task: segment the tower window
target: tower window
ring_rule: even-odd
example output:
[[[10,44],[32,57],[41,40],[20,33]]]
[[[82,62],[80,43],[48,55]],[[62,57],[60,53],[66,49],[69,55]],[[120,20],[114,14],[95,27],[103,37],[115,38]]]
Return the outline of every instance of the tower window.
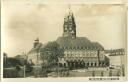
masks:
[[[69,28],[69,30],[72,30],[72,28]]]
[[[66,26],[65,29],[66,30],[67,30]]]

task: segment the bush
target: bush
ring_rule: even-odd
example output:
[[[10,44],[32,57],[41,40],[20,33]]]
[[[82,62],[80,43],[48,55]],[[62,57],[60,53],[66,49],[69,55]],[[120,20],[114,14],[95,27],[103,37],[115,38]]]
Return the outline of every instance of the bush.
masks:
[[[3,77],[6,78],[14,78],[23,77],[24,73],[23,75],[23,70],[22,69],[18,70],[17,70],[14,68],[4,68],[3,71]]]

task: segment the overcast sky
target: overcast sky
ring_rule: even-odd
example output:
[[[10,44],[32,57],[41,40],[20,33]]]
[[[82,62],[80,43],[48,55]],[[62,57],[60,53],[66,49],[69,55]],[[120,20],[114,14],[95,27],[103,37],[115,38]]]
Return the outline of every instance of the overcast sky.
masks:
[[[6,6],[3,6],[2,19],[2,28],[4,28],[3,39],[3,47],[4,51],[9,55],[7,56],[14,56],[24,51],[28,52],[33,46],[33,44],[34,40],[38,37],[42,43],[46,43],[49,41],[53,41],[57,39],[58,37],[62,36],[63,30],[64,17],[65,15],[68,11],[68,7],[69,5],[64,4],[64,5],[55,4],[51,5],[47,4],[23,4],[17,3],[19,4],[11,3],[6,3],[5,2]],[[126,39],[125,33],[126,35],[126,29],[125,24],[126,26],[125,10],[123,6],[121,5],[95,5],[73,4],[75,5],[71,5],[71,8],[74,14],[76,23],[77,36],[80,37],[86,37],[90,40],[95,42],[99,42],[100,44],[104,46],[105,49],[111,49],[124,48],[126,44],[125,37]]]

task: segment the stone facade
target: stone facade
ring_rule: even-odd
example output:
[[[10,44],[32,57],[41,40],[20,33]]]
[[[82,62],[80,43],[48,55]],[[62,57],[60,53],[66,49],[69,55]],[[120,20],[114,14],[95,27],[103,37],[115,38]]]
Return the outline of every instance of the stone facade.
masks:
[[[42,43],[39,42],[39,39],[36,39],[34,42],[33,47],[27,54],[27,59],[30,64],[35,64],[33,65],[42,64],[43,63],[40,56],[40,50],[43,46]]]
[[[100,44],[96,42],[92,42],[85,37],[77,37],[76,34],[76,26],[73,13],[70,10],[66,17],[65,15],[63,28],[63,36],[58,38],[57,41],[57,42],[64,51],[64,57],[60,58],[59,59],[59,64],[60,66],[71,67],[75,67],[73,68],[80,67],[89,67],[104,66],[108,66],[109,64],[109,60],[104,54],[104,48]]]
[[[104,51],[92,50],[65,50],[64,53],[64,57],[60,58],[60,60],[59,61],[61,66],[64,66],[67,67],[65,66],[69,67],[67,66],[74,67],[89,67],[104,66],[108,66],[109,65],[109,61],[107,60],[105,54],[104,56]]]

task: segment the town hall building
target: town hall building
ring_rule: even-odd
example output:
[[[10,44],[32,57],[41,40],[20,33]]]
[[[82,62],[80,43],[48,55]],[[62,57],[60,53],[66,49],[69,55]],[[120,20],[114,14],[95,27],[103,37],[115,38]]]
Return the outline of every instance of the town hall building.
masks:
[[[59,64],[60,66],[71,67],[77,68],[78,67],[88,67],[107,66],[109,65],[109,60],[104,54],[104,47],[100,44],[97,42],[91,42],[88,38],[84,37],[77,37],[76,34],[76,28],[75,19],[73,14],[72,11],[69,11],[68,15],[66,15],[64,19],[63,30],[63,36],[58,38],[57,41],[57,42],[64,51],[64,57],[60,58],[59,59]]]
[[[104,49],[104,47],[100,44],[97,42],[91,42],[88,38],[84,37],[77,37],[75,20],[74,16],[71,10],[70,10],[68,14],[65,16],[64,20],[63,29],[63,33],[62,37],[58,37],[58,39],[56,41],[60,46],[61,49],[63,49],[64,53],[63,52],[64,56],[60,58],[58,58],[59,66],[66,67],[76,68],[81,67],[104,67],[109,66],[109,59],[103,54],[105,54]],[[41,59],[41,62],[40,59],[40,53],[38,49],[45,47],[43,46],[45,45],[41,45],[43,44],[39,42],[39,39],[36,39],[34,43],[34,47],[29,51],[28,55],[28,59],[29,61],[34,63],[36,65],[40,60],[41,63],[43,63]]]

